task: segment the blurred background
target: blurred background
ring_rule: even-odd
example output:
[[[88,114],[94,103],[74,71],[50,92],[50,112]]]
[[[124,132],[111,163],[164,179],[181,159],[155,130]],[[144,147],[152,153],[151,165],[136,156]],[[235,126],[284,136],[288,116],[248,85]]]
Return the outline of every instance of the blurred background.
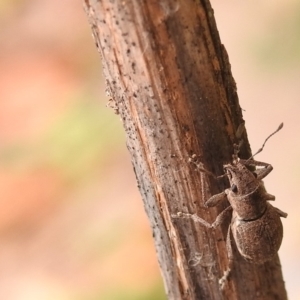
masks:
[[[108,99],[104,93],[105,87],[101,69],[101,64],[81,2],[68,0],[1,0],[0,6],[0,299],[13,300],[80,300],[156,300],[165,299],[151,234],[125,145],[125,138],[120,119],[106,105]],[[290,215],[283,220],[285,233],[280,254],[286,286],[290,299],[300,299],[300,192],[299,188],[300,164],[300,116],[300,2],[295,0],[275,1],[234,1],[212,0],[219,32],[229,54],[250,141],[253,151],[261,147],[263,140],[283,121],[285,125],[282,131],[272,138],[257,159],[273,164],[274,170],[265,180],[267,190],[276,196],[276,206]]]

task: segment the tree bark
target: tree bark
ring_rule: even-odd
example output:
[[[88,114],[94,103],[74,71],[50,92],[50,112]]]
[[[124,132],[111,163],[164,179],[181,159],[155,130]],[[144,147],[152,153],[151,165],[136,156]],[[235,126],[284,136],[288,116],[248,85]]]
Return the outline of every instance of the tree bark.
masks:
[[[287,298],[278,257],[272,261],[261,265],[248,264],[237,252],[234,246],[234,263],[233,270],[222,290],[218,282],[228,265],[226,246],[226,234],[230,220],[215,230],[208,229],[187,219],[174,219],[171,215],[180,212],[196,213],[211,224],[225,207],[204,208],[205,201],[211,196],[222,191],[229,186],[226,179],[218,180],[198,170],[188,161],[192,155],[196,155],[206,169],[217,175],[223,174],[223,164],[230,163],[233,152],[233,144],[237,142],[235,134],[240,124],[244,123],[234,81],[225,49],[221,44],[212,9],[208,0],[192,1],[151,0],[147,1],[129,0],[85,0],[85,7],[98,50],[101,54],[104,72],[111,105],[122,118],[127,137],[127,146],[130,153],[138,184],[152,229],[157,253],[168,299],[278,299],[283,300]],[[245,131],[242,136],[244,142],[240,151],[240,158],[247,158],[252,155]]]

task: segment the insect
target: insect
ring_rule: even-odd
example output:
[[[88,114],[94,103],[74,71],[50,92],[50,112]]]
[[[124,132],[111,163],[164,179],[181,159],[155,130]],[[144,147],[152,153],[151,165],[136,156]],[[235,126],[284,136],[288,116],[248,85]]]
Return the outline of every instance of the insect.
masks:
[[[184,213],[180,212],[172,216],[177,218],[181,217],[186,218],[190,218],[199,223],[209,228],[217,228],[231,213],[231,223],[228,229],[226,243],[229,261],[229,269],[224,273],[226,278],[229,274],[233,258],[232,247],[232,236],[234,240],[238,250],[242,257],[251,263],[260,264],[272,259],[279,250],[283,236],[283,228],[280,217],[288,217],[286,213],[271,205],[268,201],[276,200],[274,196],[266,192],[262,179],[271,172],[273,168],[270,164],[253,160],[253,156],[262,151],[264,146],[268,139],[283,127],[283,122],[274,133],[268,136],[263,145],[256,153],[247,160],[238,159],[239,146],[235,145],[232,163],[224,165],[225,174],[217,177],[227,176],[230,183],[230,187],[224,191],[209,198],[205,205],[207,207],[212,207],[217,205],[224,201],[228,200],[230,205],[218,215],[215,221],[211,224],[207,222],[195,214]],[[247,168],[251,166],[261,167],[253,171]],[[213,174],[200,167],[200,170],[211,175]],[[224,281],[224,277],[220,282]]]

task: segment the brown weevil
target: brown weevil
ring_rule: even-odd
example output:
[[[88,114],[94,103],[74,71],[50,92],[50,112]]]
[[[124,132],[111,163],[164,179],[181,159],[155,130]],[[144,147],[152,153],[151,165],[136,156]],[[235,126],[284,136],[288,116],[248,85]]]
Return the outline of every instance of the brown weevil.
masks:
[[[190,218],[199,223],[209,228],[214,228],[220,225],[231,213],[231,223],[228,229],[226,244],[229,261],[229,268],[219,283],[223,285],[225,280],[229,274],[233,258],[231,242],[231,237],[233,237],[238,250],[242,257],[251,263],[260,264],[272,259],[279,250],[283,236],[283,228],[280,217],[287,217],[287,214],[271,205],[268,201],[275,200],[275,196],[267,193],[262,180],[265,177],[271,172],[273,168],[270,164],[253,160],[253,156],[262,151],[263,147],[269,138],[283,127],[283,122],[275,132],[270,135],[265,141],[261,149],[255,154],[247,160],[239,159],[238,156],[239,147],[235,145],[235,149],[232,163],[224,165],[225,174],[217,177],[227,176],[231,187],[218,194],[214,195],[206,201],[205,206],[212,207],[217,205],[227,199],[230,205],[218,215],[214,222],[210,224],[195,214],[191,214],[179,212],[172,217],[176,217]],[[247,167],[263,167],[252,171]],[[213,174],[200,167],[201,171],[211,175]]]

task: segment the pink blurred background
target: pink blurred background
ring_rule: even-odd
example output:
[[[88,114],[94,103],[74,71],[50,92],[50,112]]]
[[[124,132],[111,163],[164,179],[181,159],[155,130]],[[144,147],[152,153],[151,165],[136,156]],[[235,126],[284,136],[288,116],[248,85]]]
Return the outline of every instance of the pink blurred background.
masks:
[[[151,234],[138,191],[126,147],[124,133],[118,116],[105,106],[108,100],[105,95],[100,59],[93,42],[90,29],[80,1],[62,0],[25,0],[14,1],[2,0],[0,6],[0,234],[0,299],[14,300],[75,299],[136,300],[165,299]],[[276,196],[276,206],[290,215],[284,221],[285,236],[280,254],[286,285],[290,299],[300,299],[300,216],[300,192],[299,188],[300,162],[299,154],[300,110],[300,3],[295,0],[277,1],[230,1],[212,0],[221,39],[228,51],[251,144],[254,151],[261,147],[263,141],[283,120],[285,128],[270,140],[257,159],[271,163],[275,169],[265,180],[268,191]]]

